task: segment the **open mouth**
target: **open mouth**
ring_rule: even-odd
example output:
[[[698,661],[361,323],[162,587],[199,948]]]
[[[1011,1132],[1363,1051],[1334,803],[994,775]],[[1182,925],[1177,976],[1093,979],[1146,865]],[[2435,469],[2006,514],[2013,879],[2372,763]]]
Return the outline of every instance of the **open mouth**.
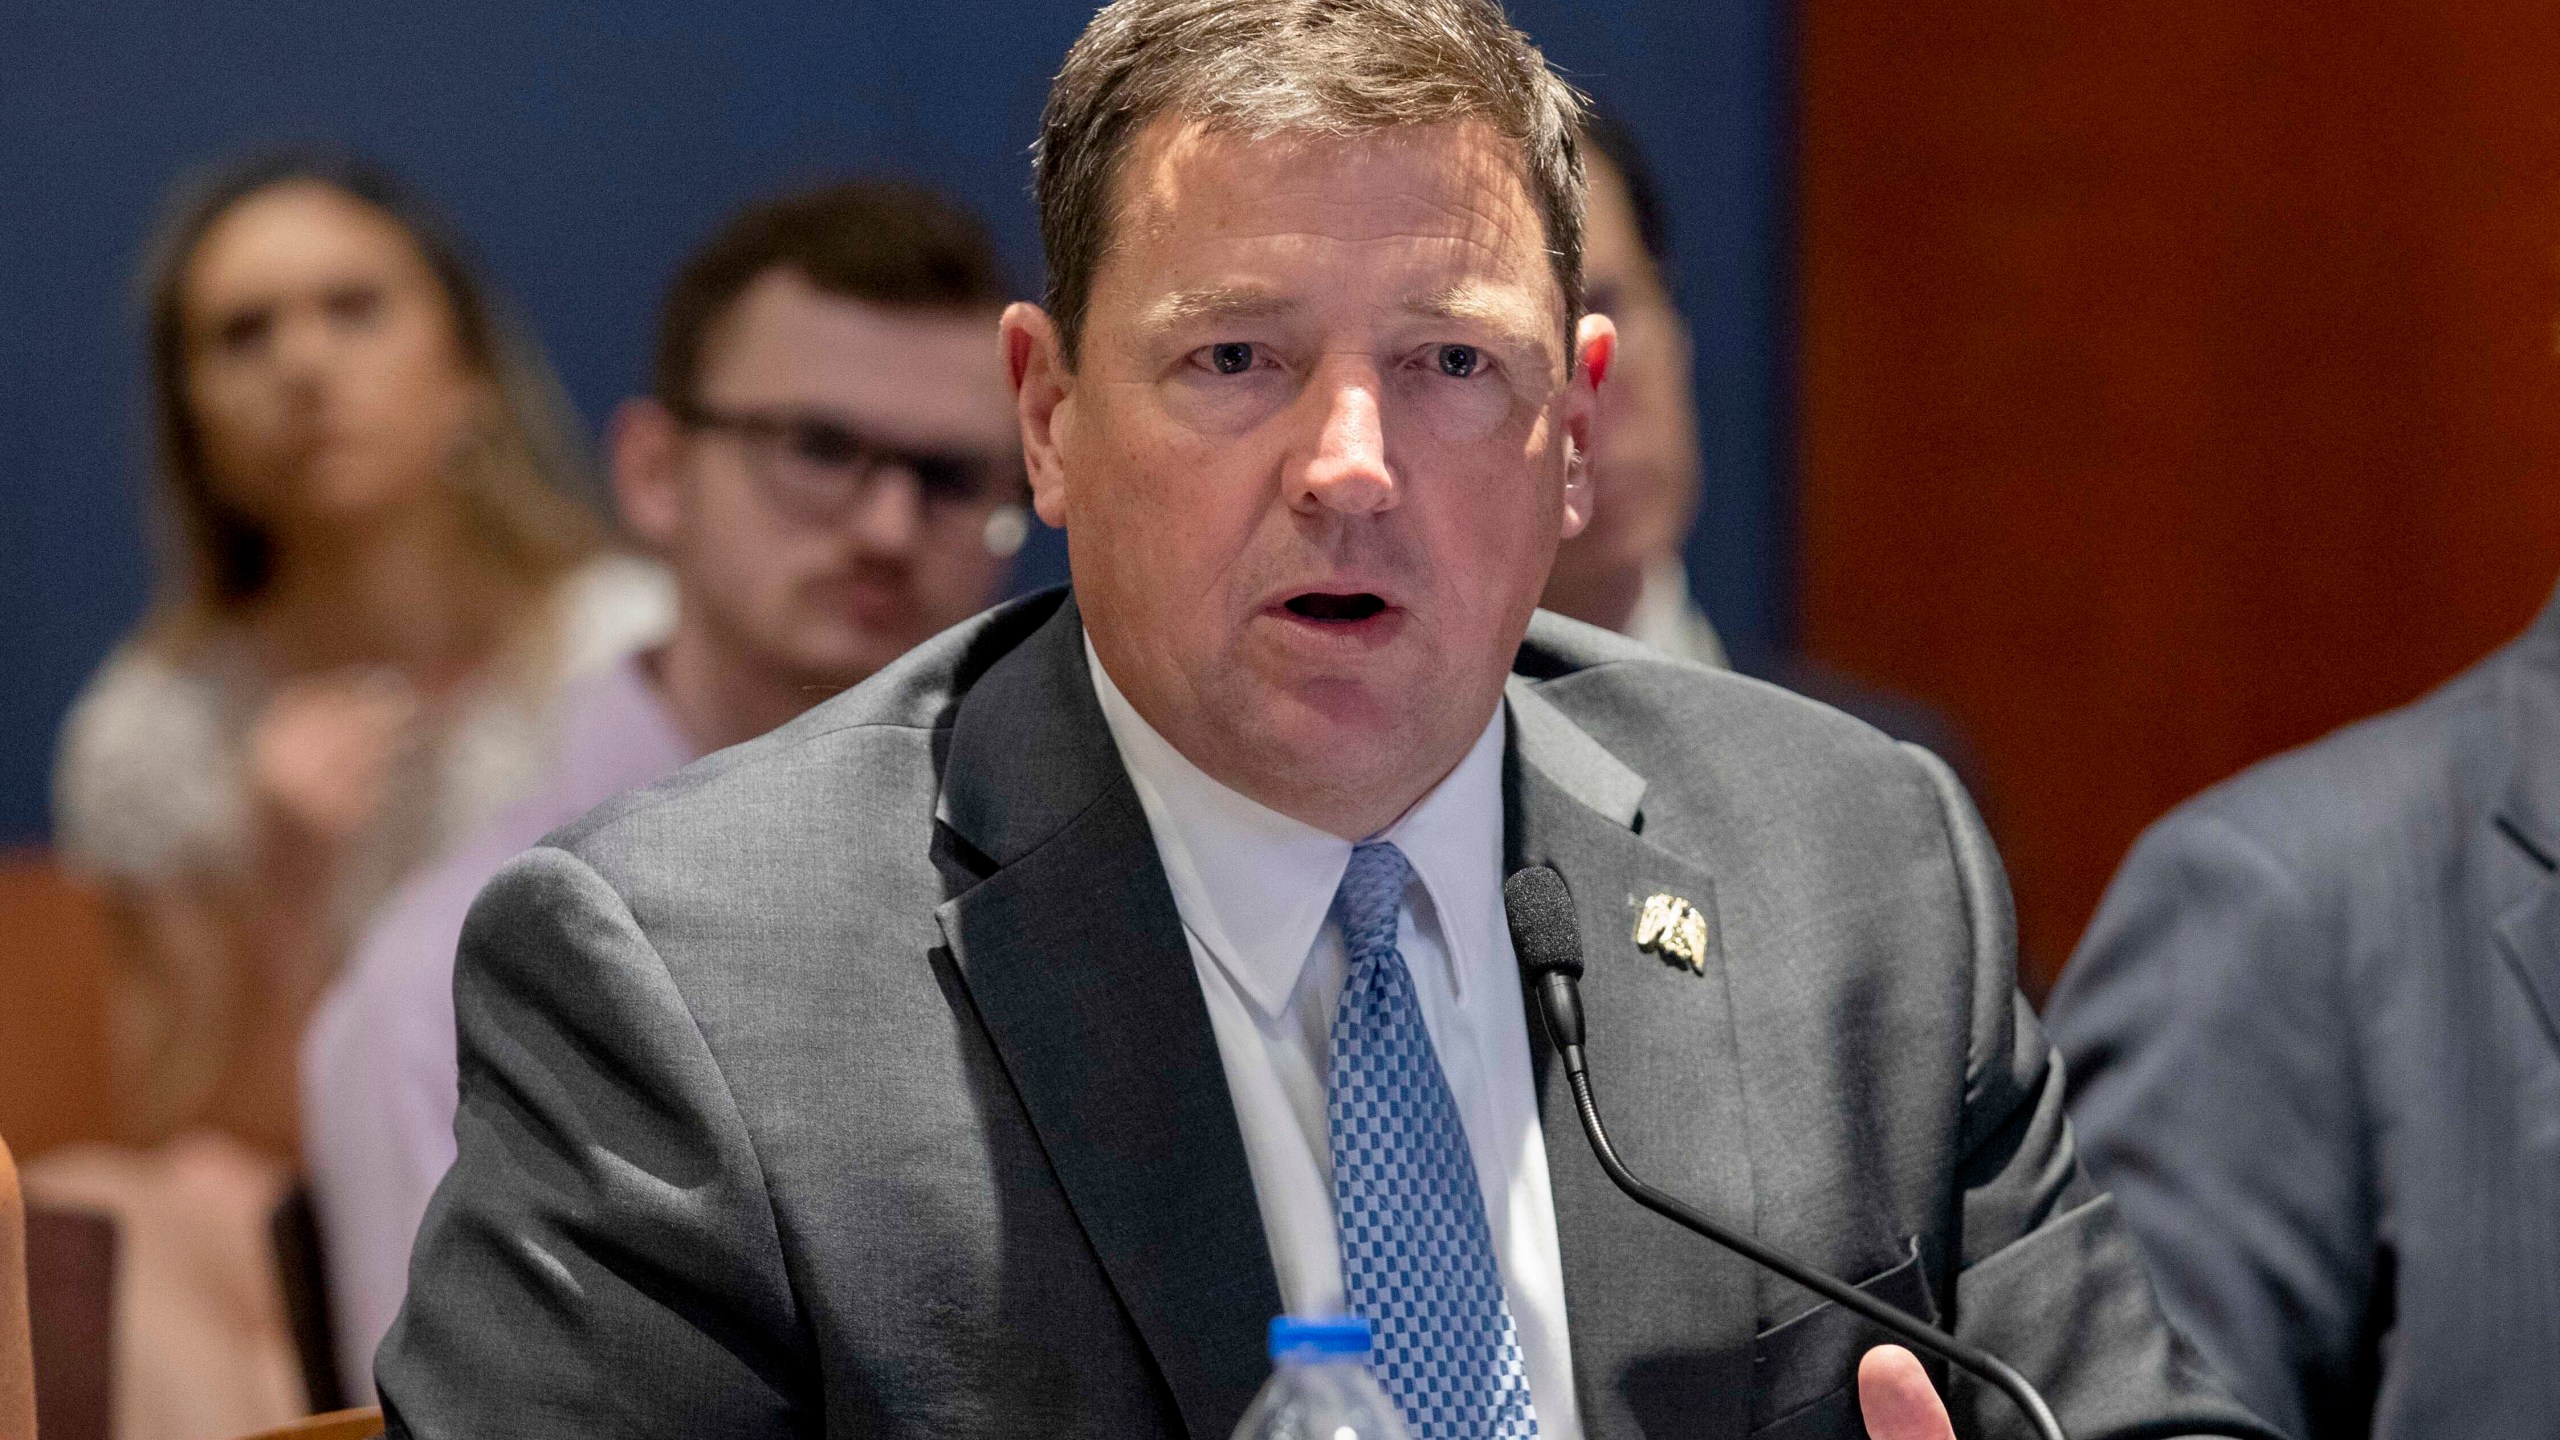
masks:
[[[1307,620],[1335,623],[1352,623],[1373,618],[1387,608],[1383,598],[1368,592],[1344,594],[1307,591],[1291,598],[1283,605],[1291,614]]]

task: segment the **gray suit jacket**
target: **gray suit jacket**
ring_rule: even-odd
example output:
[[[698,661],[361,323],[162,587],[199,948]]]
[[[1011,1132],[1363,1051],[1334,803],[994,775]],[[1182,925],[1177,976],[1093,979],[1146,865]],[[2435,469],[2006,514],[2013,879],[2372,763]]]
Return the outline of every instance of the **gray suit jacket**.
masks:
[[[2423,701],[2262,765],[2181,807],[2144,837],[2126,863],[2047,1010],[2070,1066],[2074,1114],[2094,1172],[2113,1188],[2145,1248],[2166,1305],[2251,1406],[2296,1437],[2560,1436],[2560,882],[2560,603],[2519,640]]]
[[[408,1305],[378,1361],[395,1435],[1227,1436],[1266,1371],[1262,1330],[1280,1301],[1214,1039],[1152,836],[1090,690],[1075,607],[1053,592],[982,616],[782,730],[609,805],[503,871],[472,912],[459,955],[460,1152],[418,1240]],[[1584,921],[1595,1076],[1622,1151],[1654,1181],[1992,1347],[2039,1379],[2081,1440],[2250,1423],[2209,1387],[2159,1317],[2128,1238],[2076,1165],[2048,1046],[2015,994],[2005,883],[1975,817],[1935,762],[1778,690],[1678,663],[1587,628],[1541,616],[1511,684],[1506,837],[1513,863],[1552,862],[1571,883]],[[1855,1436],[1850,1380],[1866,1336],[1846,1316],[1638,1209],[1607,1185],[1542,1047],[1537,1053],[1580,1404],[1593,1436]],[[1655,891],[1689,897],[1713,920],[1704,976],[1633,948],[1634,908]],[[1957,1389],[1968,1436],[2018,1433],[1998,1395]]]

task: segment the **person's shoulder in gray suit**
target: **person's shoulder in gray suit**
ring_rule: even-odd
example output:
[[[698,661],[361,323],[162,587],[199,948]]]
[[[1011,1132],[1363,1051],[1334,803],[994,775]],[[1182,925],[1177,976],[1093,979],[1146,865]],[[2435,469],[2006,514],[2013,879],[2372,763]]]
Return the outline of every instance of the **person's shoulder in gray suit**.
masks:
[[[2252,1407],[2298,1438],[2550,1432],[2560,1401],[2560,1197],[2560,912],[2553,907],[2551,865],[2560,843],[2560,611],[2548,611],[2526,635],[2423,700],[2267,762],[2179,807],[2136,844],[2049,1003],[2046,1018],[2067,1060],[2073,1115],[2090,1165],[2140,1236],[2165,1305]]]
[[[783,729],[600,810],[508,867],[474,908],[458,963],[459,1155],[420,1234],[408,1303],[378,1362],[394,1434],[1225,1435],[1266,1372],[1260,1332],[1280,1300],[1214,1038],[1147,824],[1093,699],[1075,605],[1051,594],[990,612]],[[1810,702],[1541,615],[1508,687],[1506,864],[1554,864],[1573,887],[1584,930],[1595,1072],[1619,1147],[1655,1182],[1995,1350],[2039,1381],[2078,1437],[2263,1432],[2218,1394],[2160,1319],[2126,1236],[2075,1161],[2048,1045],[2015,994],[2007,893],[1981,827],[1942,765]],[[1633,1207],[1586,1153],[1565,1086],[1539,1082],[1580,1412],[1588,1435],[1856,1436],[1856,1358],[1876,1337],[1846,1315]],[[1709,954],[1675,965],[1632,944],[1636,908],[1658,891],[1691,899],[1711,919]],[[1952,1393],[1964,1434],[2014,1433],[1998,1395],[1963,1385]]]

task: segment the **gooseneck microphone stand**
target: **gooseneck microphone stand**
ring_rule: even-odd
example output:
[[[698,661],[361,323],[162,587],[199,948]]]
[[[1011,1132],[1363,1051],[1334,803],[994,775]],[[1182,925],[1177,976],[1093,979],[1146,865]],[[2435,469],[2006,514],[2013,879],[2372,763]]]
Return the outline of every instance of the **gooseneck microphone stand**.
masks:
[[[1584,1025],[1577,983],[1585,969],[1571,899],[1560,874],[1549,867],[1534,867],[1517,872],[1505,882],[1506,909],[1519,962],[1538,993],[1548,1034],[1564,1065],[1584,1133],[1605,1174],[1641,1205],[1857,1314],[1914,1347],[1939,1356],[2000,1390],[2022,1411],[2041,1440],[2068,1440],[2044,1399],[2016,1369],[1993,1354],[1949,1334],[1749,1236],[1730,1229],[1634,1176],[1614,1152],[1594,1100],[1583,1051]]]

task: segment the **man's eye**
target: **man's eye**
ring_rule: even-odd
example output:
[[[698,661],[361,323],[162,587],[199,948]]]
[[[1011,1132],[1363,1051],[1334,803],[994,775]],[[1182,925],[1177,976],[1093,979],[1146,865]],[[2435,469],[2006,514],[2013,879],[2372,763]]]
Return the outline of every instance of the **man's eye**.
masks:
[[[1212,370],[1221,375],[1234,375],[1243,373],[1251,369],[1254,357],[1253,345],[1243,342],[1224,342],[1209,347],[1209,359]]]
[[[865,448],[860,440],[850,432],[840,427],[821,423],[808,423],[795,428],[792,448],[801,459],[818,465],[836,467],[851,465],[863,457]]]
[[[1450,344],[1437,347],[1436,362],[1441,373],[1452,378],[1467,378],[1476,373],[1482,363],[1481,353],[1475,346]]]
[[[958,457],[927,454],[917,454],[907,457],[907,465],[915,477],[920,494],[927,502],[946,505],[964,503],[975,499],[979,488],[978,467],[969,461]]]

